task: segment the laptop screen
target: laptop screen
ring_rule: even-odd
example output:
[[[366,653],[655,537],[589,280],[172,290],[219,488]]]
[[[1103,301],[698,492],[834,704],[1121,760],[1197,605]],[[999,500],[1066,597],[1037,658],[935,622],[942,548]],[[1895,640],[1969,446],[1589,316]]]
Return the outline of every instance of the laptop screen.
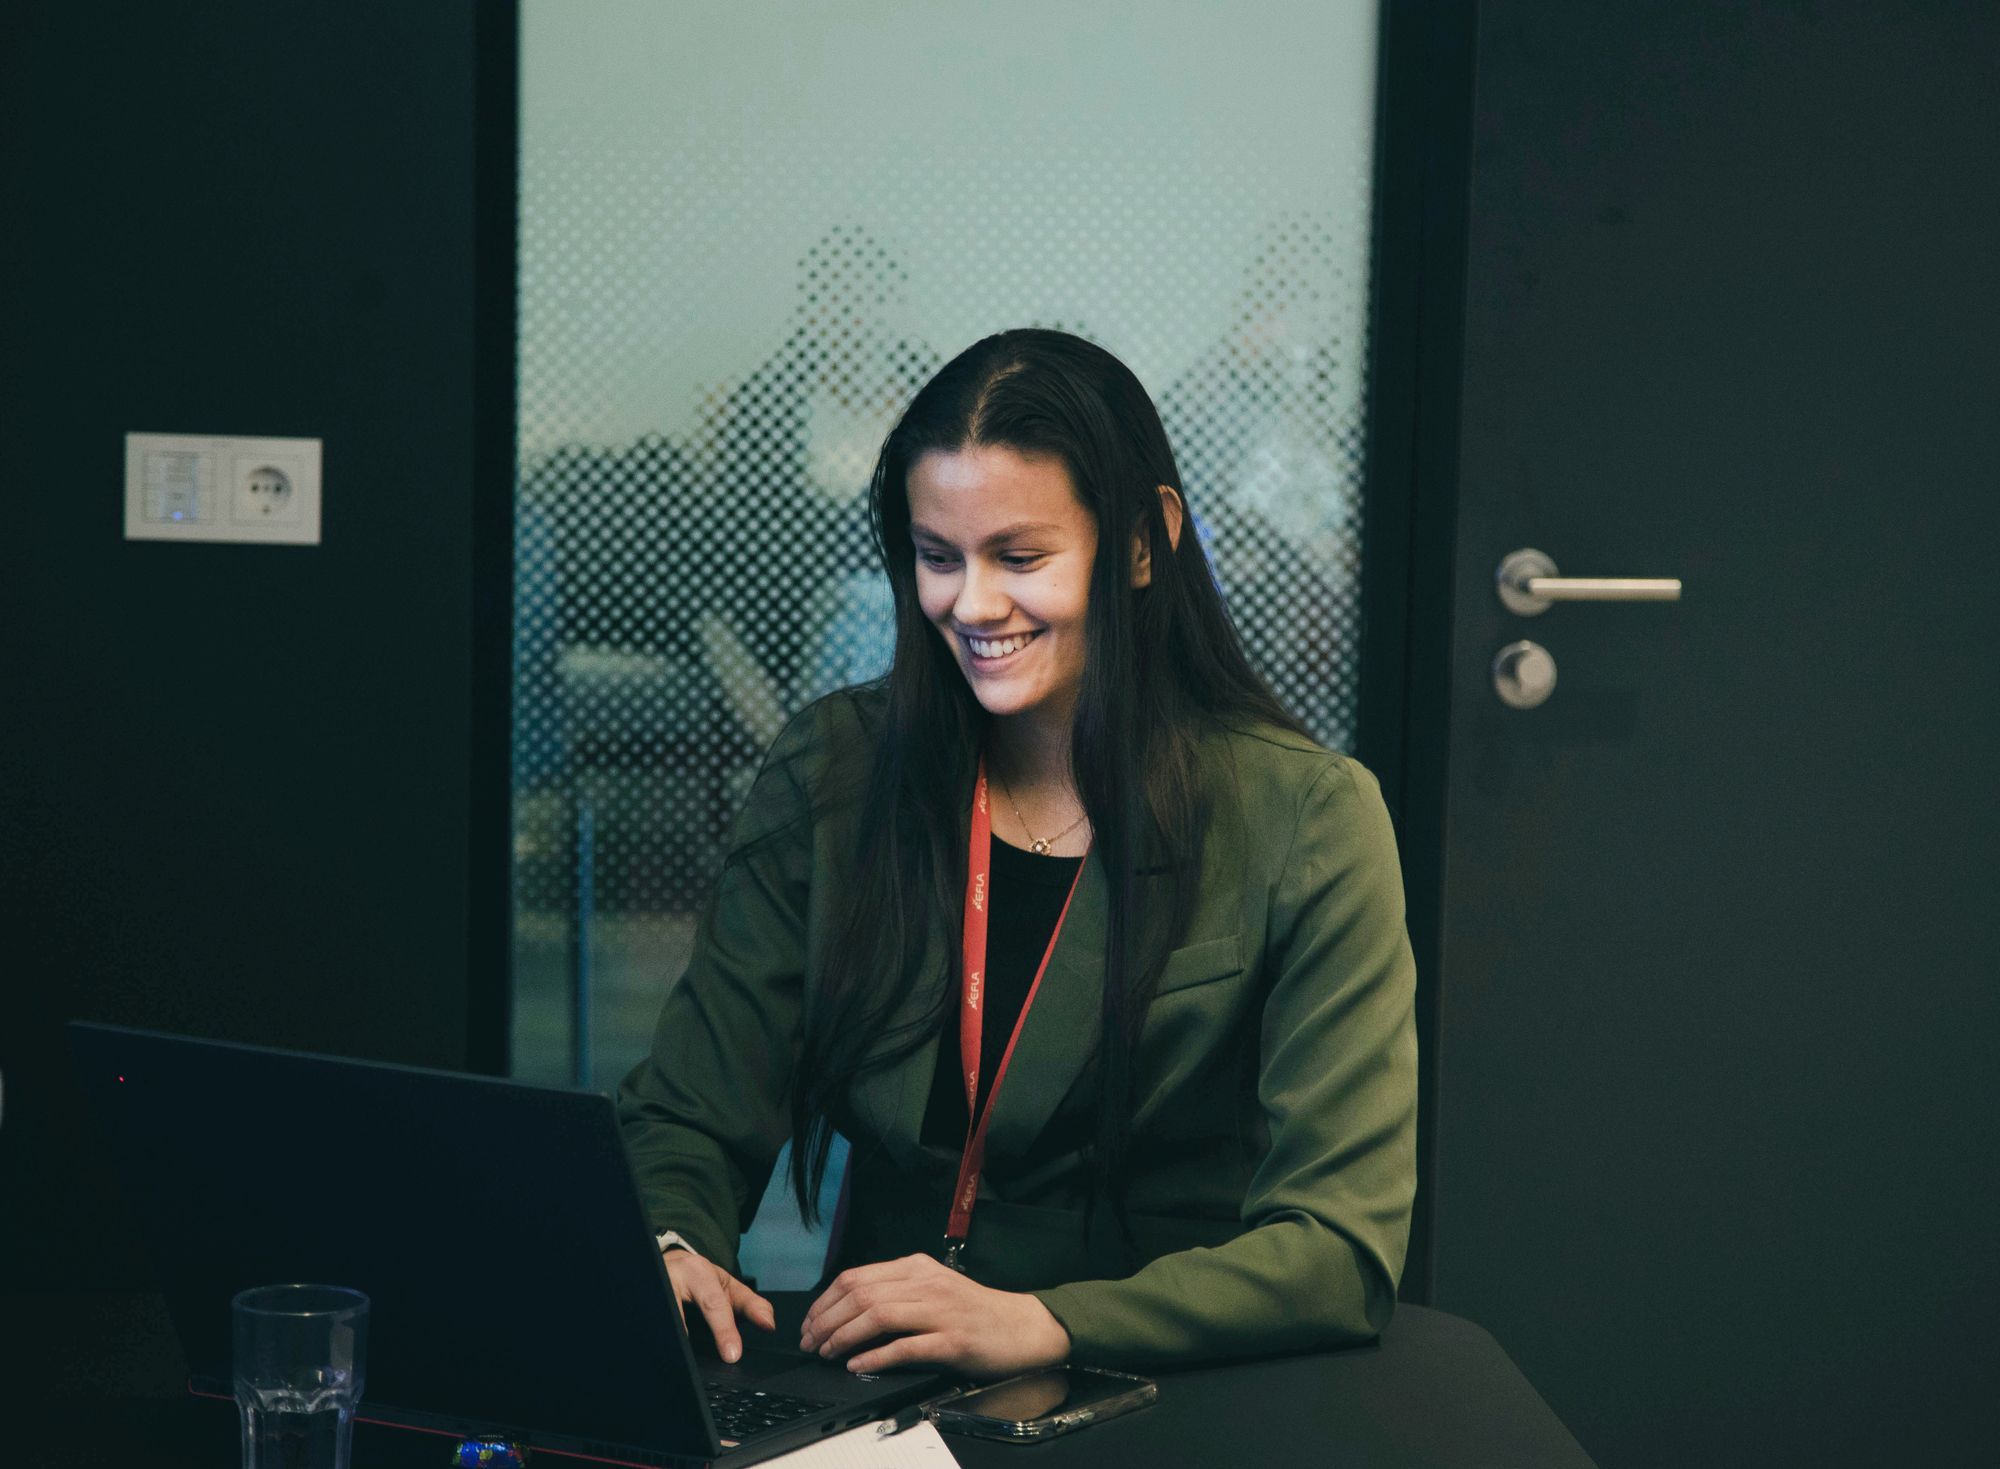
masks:
[[[624,1448],[706,1459],[714,1450],[700,1388],[606,1098],[488,1079],[77,1024],[71,1029],[81,1071],[115,1148],[118,1173],[143,1230],[198,1390],[230,1393],[231,1299],[241,1288],[308,1281],[357,1287],[372,1299],[364,1417],[416,1426],[559,1437],[586,1451]]]

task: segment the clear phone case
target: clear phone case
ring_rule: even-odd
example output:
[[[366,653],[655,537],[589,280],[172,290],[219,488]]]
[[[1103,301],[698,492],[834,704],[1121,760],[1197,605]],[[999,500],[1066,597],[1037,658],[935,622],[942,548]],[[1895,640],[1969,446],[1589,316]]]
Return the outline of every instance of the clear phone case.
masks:
[[[1006,1441],[1029,1442],[1053,1437],[1142,1408],[1157,1400],[1158,1386],[1154,1381],[1134,1375],[1090,1368],[1060,1368],[1035,1372],[979,1388],[934,1409],[929,1415],[941,1430]]]

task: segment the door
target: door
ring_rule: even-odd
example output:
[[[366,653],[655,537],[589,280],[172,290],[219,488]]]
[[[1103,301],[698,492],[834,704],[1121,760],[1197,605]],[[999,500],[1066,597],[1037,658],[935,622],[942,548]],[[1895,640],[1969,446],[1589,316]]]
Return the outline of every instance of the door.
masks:
[[[2000,984],[1993,750],[2000,433],[2000,189],[2000,9],[1990,5],[1494,0],[1478,6],[1459,413],[1435,1090],[1433,1303],[1486,1325],[1603,1465],[1990,1463],[1995,1321]],[[1575,602],[1520,616],[1495,596],[1495,567],[1519,547],[1543,550],[1565,575],[1683,578],[1679,603]],[[1539,708],[1513,709],[1495,695],[1495,654],[1526,638],[1552,655],[1557,683]]]

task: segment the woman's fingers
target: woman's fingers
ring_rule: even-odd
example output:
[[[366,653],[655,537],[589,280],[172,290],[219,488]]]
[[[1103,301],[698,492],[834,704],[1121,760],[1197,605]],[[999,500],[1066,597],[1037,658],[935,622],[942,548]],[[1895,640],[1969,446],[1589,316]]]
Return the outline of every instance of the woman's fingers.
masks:
[[[844,1272],[812,1307],[802,1333],[802,1346],[829,1358],[853,1352],[846,1365],[854,1372],[871,1372],[909,1363],[937,1364],[977,1376],[999,1376],[1067,1360],[1071,1346],[1067,1330],[1035,1296],[984,1287],[923,1256]]]
[[[827,1355],[830,1341],[854,1321],[871,1309],[908,1295],[899,1282],[894,1280],[869,1280],[852,1284],[835,1297],[831,1293],[815,1306],[813,1314],[802,1329],[801,1347]]]
[[[926,1333],[899,1337],[871,1350],[857,1354],[847,1362],[848,1370],[858,1373],[882,1372],[899,1366],[921,1364],[955,1365],[956,1359],[947,1337],[939,1333]]]
[[[722,1359],[727,1362],[734,1362],[740,1359],[742,1348],[735,1322],[735,1313],[729,1291],[721,1281],[728,1278],[712,1266],[706,1276],[693,1284],[692,1296],[707,1323]]]
[[[767,1331],[775,1326],[775,1311],[769,1302],[731,1275],[692,1252],[673,1250],[666,1257],[668,1271],[685,1322],[687,1304],[691,1302],[700,1312],[724,1361],[735,1362],[742,1356],[741,1338],[735,1320],[739,1310]]]
[[[880,1294],[923,1275],[922,1266],[936,1263],[923,1256],[910,1256],[896,1260],[852,1268],[841,1273],[812,1305],[802,1323],[801,1347],[808,1350],[814,1349],[835,1330],[872,1302],[884,1298]],[[897,1297],[909,1295],[908,1289],[895,1289]]]
[[[728,1281],[730,1295],[735,1309],[764,1330],[774,1330],[776,1325],[774,1308],[771,1302],[734,1277],[725,1277]]]
[[[941,1325],[945,1312],[944,1303],[934,1300],[880,1300],[859,1310],[827,1334],[817,1349],[822,1357],[840,1356],[887,1334],[931,1331]]]

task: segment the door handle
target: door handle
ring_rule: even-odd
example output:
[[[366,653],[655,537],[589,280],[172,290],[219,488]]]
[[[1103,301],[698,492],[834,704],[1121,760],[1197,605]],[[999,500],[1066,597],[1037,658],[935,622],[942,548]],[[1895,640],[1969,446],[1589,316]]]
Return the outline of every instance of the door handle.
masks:
[[[1500,600],[1511,611],[1523,616],[1538,615],[1558,601],[1679,601],[1683,587],[1679,578],[1589,578],[1560,576],[1552,559],[1538,550],[1524,548],[1507,554],[1496,571],[1496,586]]]

